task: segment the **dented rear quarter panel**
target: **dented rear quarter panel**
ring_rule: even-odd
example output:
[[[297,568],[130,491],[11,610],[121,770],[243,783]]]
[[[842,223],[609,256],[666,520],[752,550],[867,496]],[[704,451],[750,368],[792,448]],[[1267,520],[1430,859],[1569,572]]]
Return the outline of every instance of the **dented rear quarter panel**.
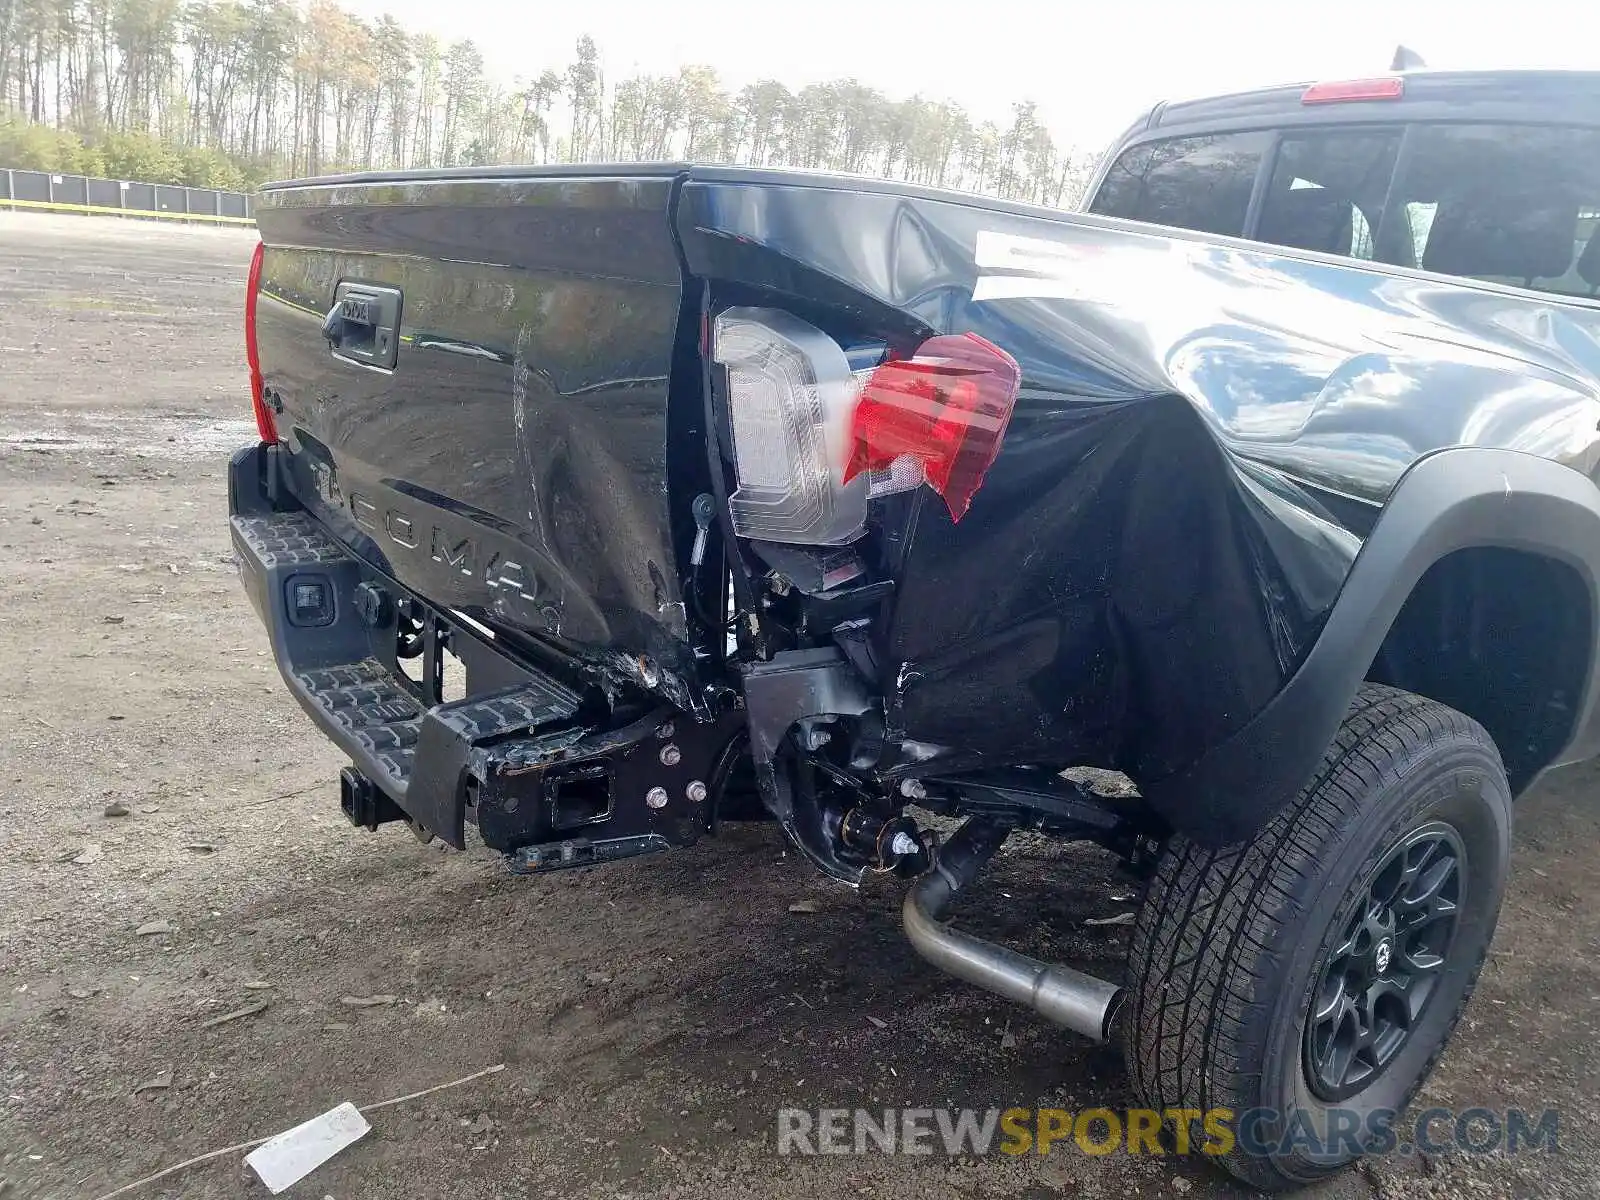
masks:
[[[1594,478],[1600,417],[1600,305],[1119,221],[873,185],[708,171],[688,184],[677,216],[691,271],[828,295],[854,291],[869,318],[892,312],[928,332],[971,330],[1007,349],[1023,367],[1023,388],[1000,457],[959,525],[935,502],[922,503],[901,558],[881,682],[908,736],[997,759],[1097,763],[1153,780],[1173,773],[1234,733],[1266,706],[1305,657],[1389,493],[1412,464],[1437,449],[1464,445],[1511,449],[1555,460]]]

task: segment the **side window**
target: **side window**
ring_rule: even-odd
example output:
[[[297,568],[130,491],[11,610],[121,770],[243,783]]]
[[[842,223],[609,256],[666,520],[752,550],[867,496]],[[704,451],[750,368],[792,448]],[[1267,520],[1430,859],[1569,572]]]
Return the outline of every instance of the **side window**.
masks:
[[[1383,205],[1398,157],[1400,131],[1345,130],[1283,137],[1256,228],[1255,239],[1268,243],[1370,260],[1378,256],[1374,233],[1381,225]]]
[[[1381,258],[1433,271],[1528,287],[1565,295],[1593,296],[1600,292],[1600,243],[1593,239],[1600,207],[1600,132],[1586,129],[1520,125],[1427,125],[1414,128],[1406,162],[1396,186],[1396,213],[1405,220],[1393,222],[1394,237],[1385,229]]]
[[[1138,145],[1124,152],[1110,168],[1090,208],[1091,212],[1229,236],[1241,236],[1258,166],[1272,135],[1262,131],[1175,139]]]

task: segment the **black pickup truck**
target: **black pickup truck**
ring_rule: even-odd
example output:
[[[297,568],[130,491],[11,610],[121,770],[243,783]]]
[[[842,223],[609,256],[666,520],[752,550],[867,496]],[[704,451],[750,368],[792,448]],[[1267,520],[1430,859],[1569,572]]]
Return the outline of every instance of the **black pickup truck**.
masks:
[[[341,804],[357,826],[396,822],[461,847],[468,829],[524,872],[588,865],[691,843],[734,814],[768,813],[816,868],[850,885],[872,871],[906,874],[905,931],[935,964],[1098,1040],[1120,1033],[1139,1096],[1159,1108],[1198,1110],[1265,1111],[1264,1129],[1323,1128],[1405,1106],[1456,1024],[1486,953],[1506,880],[1513,798],[1552,766],[1596,752],[1595,628],[1600,616],[1600,304],[1492,282],[867,180],[691,165],[362,174],[267,188],[247,303],[247,341],[260,439],[231,462],[233,542],[286,683],[317,725],[349,755]],[[1148,881],[1123,983],[1032,959],[947,925],[957,895],[1014,830],[1102,843]],[[1367,1144],[1297,1138],[1268,1153],[1223,1156],[1242,1179],[1278,1189],[1325,1176]],[[1586,208],[1566,196],[1495,243],[1496,274],[1547,276],[1558,226],[1569,252]],[[1067,778],[1083,765],[1126,773],[1138,795],[1107,795]],[[962,820],[942,840],[919,811]]]

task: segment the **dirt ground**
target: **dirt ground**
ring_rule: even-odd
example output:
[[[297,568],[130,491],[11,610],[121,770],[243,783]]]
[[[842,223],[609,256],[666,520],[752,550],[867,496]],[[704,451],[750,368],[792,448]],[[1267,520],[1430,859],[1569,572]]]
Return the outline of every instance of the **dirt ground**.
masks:
[[[252,233],[0,212],[0,956],[0,1196],[90,1197],[209,1150],[275,1133],[346,1100],[366,1105],[505,1063],[504,1072],[372,1114],[373,1132],[287,1194],[343,1200],[399,1196],[964,1197],[1239,1195],[1203,1163],[1057,1151],[1045,1157],[778,1157],[775,1116],[780,1106],[1122,1106],[1132,1101],[1120,1059],[920,964],[898,933],[899,884],[873,884],[856,895],[825,883],[759,824],[669,856],[535,879],[509,877],[491,853],[424,846],[392,825],[376,836],[349,829],[336,808],[337,756],[285,694],[235,576],[226,532],[225,453],[252,437],[238,317]],[[1424,1095],[1429,1104],[1560,1109],[1562,1154],[1379,1161],[1308,1193],[1316,1198],[1599,1195],[1600,956],[1600,768],[1585,767],[1549,780],[1521,804],[1515,874],[1490,963],[1456,1040]],[[1103,852],[1032,842],[1009,852],[968,905],[971,924],[1037,952],[1116,972],[1126,928],[1082,923],[1127,910],[1125,884]],[[235,1152],[145,1187],[140,1196],[265,1196]],[[261,1002],[265,1009],[218,1025],[207,1021]]]

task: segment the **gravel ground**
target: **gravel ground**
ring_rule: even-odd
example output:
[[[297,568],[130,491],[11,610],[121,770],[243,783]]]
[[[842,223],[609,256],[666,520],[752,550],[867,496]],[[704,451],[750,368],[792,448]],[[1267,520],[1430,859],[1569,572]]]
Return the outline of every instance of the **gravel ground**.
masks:
[[[733,826],[722,840],[651,860],[531,880],[506,876],[492,854],[420,845],[403,831],[356,833],[338,816],[335,754],[285,695],[234,575],[225,529],[225,452],[251,437],[238,316],[252,234],[0,212],[0,620],[7,652],[0,703],[0,1196],[91,1197],[205,1151],[277,1132],[345,1100],[369,1104],[505,1063],[504,1072],[373,1114],[373,1132],[287,1194],[344,1199],[399,1196],[976,1197],[1240,1195],[1201,1162],[1055,1152],[1045,1157],[778,1157],[775,1111],[792,1106],[1118,1106],[1132,1102],[1120,1059],[920,965],[897,932],[898,885],[847,892],[824,883],[764,825]],[[1306,1194],[1317,1198],[1600,1195],[1600,1141],[1596,1140],[1600,918],[1594,815],[1600,771],[1588,766],[1551,779],[1521,803],[1515,875],[1490,964],[1455,1042],[1424,1095],[1429,1104],[1561,1109],[1560,1156],[1400,1158],[1374,1163]],[[1114,973],[1127,929],[1082,923],[1128,910],[1113,862],[1100,851],[1031,841],[1009,850],[970,902],[971,925],[1034,950]],[[232,1153],[143,1189],[144,1196],[265,1196]]]

